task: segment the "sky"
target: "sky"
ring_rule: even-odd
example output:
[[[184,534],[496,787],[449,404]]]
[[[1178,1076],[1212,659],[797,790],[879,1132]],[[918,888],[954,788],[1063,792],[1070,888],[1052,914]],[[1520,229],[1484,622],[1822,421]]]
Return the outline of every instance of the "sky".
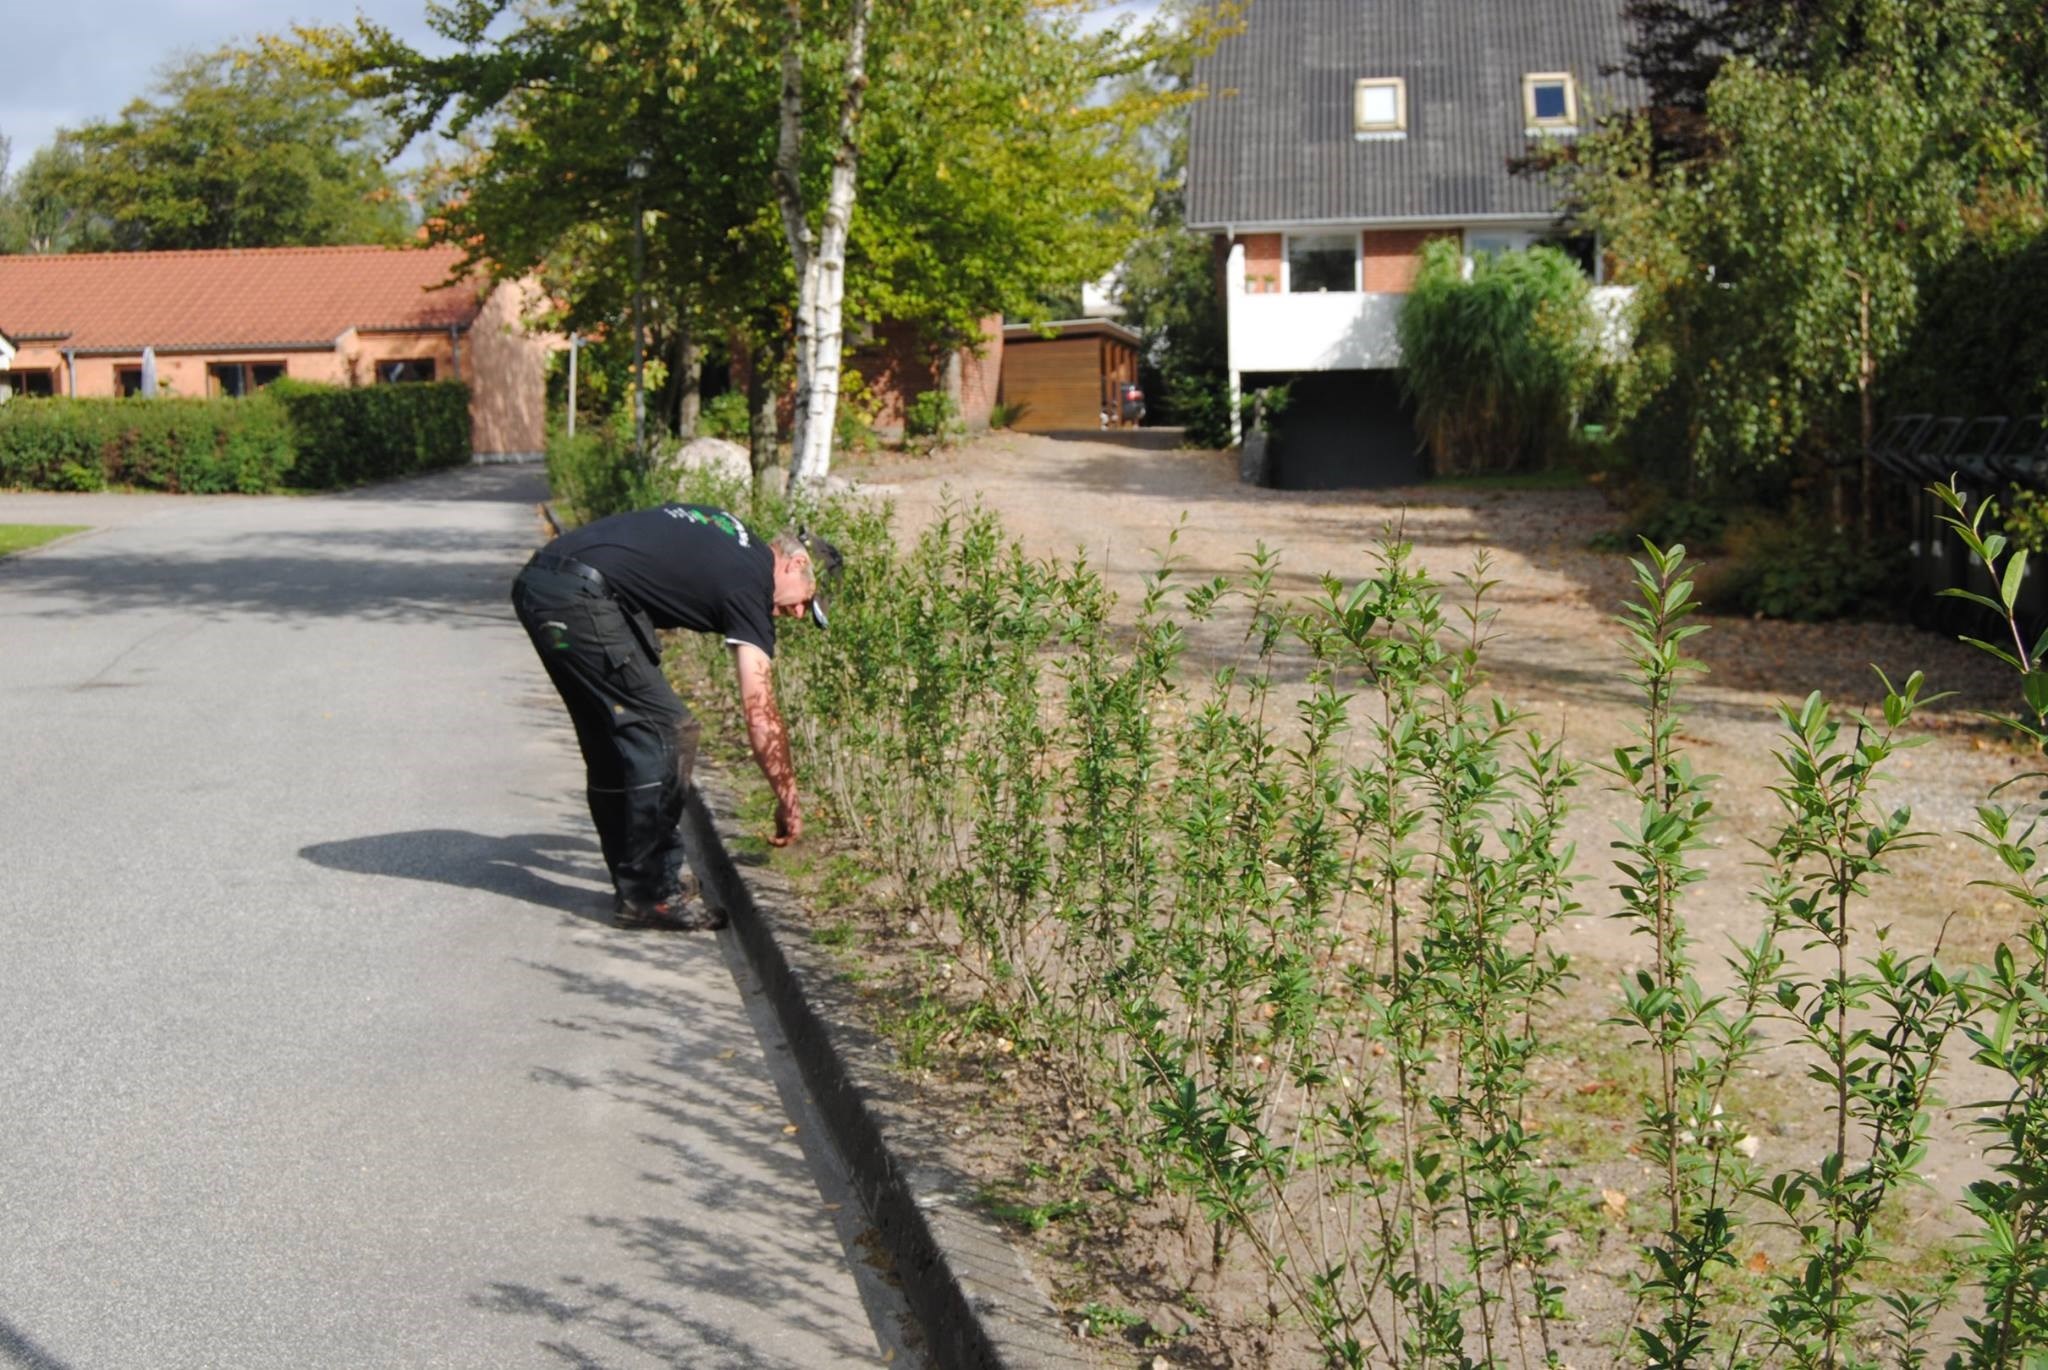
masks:
[[[7,22],[0,26],[0,134],[12,142],[12,166],[16,171],[61,128],[112,115],[152,86],[158,69],[180,53],[210,51],[230,42],[245,42],[260,32],[284,32],[294,23],[347,25],[359,12],[415,45],[432,50],[439,42],[425,23],[423,0],[148,0],[75,0],[73,4],[7,3]],[[1124,0],[1110,9],[1110,15],[1151,11],[1158,0]]]

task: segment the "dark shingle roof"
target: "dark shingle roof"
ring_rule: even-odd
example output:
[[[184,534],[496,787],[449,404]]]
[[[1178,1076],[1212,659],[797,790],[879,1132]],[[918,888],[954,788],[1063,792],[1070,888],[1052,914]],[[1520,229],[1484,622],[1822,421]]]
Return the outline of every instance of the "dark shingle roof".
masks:
[[[1543,217],[1553,211],[1556,189],[1541,176],[1509,176],[1505,163],[1526,149],[1522,80],[1527,73],[1569,71],[1577,78],[1581,130],[1603,109],[1637,102],[1635,83],[1601,73],[1624,59],[1627,34],[1616,0],[1250,0],[1242,33],[1226,40],[1197,69],[1209,97],[1194,107],[1190,134],[1187,219],[1191,227],[1401,220],[1441,221],[1493,216]],[[1352,128],[1352,87],[1361,78],[1397,76],[1406,79],[1408,133],[1402,140],[1356,140]]]

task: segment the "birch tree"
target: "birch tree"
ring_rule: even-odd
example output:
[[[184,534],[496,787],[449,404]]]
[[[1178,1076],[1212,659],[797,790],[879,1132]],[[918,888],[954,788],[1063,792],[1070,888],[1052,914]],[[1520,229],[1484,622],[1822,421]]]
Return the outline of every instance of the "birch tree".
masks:
[[[913,325],[938,357],[978,336],[978,320],[995,313],[1030,319],[1036,300],[1102,275],[1138,231],[1159,172],[1134,146],[1163,111],[1193,96],[1130,79],[1209,43],[1219,28],[1207,19],[1119,26],[1089,22],[1102,0],[988,0],[971,8],[928,0],[704,0],[533,0],[510,26],[507,0],[429,7],[433,24],[459,51],[430,59],[365,20],[352,31],[300,30],[308,61],[348,75],[356,92],[375,99],[401,135],[487,133],[490,141],[456,176],[446,208],[429,229],[504,271],[549,273],[585,331],[618,326],[632,194],[622,174],[630,154],[648,152],[648,278],[670,290],[673,316],[691,321],[698,336],[735,340],[793,380],[792,481],[814,483],[830,472],[848,320]]]
[[[802,0],[787,0],[781,63],[781,89],[775,187],[798,287],[794,334],[796,384],[790,486],[822,481],[829,470],[840,382],[847,250],[856,198],[859,152],[858,137],[867,83],[868,0],[849,0],[836,124],[821,227],[813,229],[804,190],[804,17]]]

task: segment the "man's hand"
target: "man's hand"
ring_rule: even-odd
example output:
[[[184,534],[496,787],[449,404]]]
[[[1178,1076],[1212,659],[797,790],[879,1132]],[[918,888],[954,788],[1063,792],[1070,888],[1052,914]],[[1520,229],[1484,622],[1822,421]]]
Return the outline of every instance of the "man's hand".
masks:
[[[772,846],[783,847],[793,844],[802,836],[802,817],[799,803],[793,799],[787,802],[778,801],[776,808],[775,833],[769,840]]]
[[[774,698],[771,661],[763,651],[751,644],[737,643],[734,650],[742,712],[746,720],[750,746],[758,765],[777,797],[775,831],[770,843],[778,848],[792,844],[802,835],[801,809],[787,735]]]

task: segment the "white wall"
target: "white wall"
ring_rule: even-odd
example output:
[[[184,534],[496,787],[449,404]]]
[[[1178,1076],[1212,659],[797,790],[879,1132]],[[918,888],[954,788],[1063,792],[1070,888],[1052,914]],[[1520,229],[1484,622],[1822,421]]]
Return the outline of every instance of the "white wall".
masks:
[[[1396,321],[1407,296],[1398,293],[1244,294],[1241,281],[1229,300],[1229,368],[1237,373],[1397,368],[1400,364]],[[1618,357],[1628,347],[1626,305],[1632,291],[1629,287],[1594,287],[1590,298],[1603,350]]]
[[[1229,366],[1239,372],[1391,369],[1400,363],[1395,328],[1404,295],[1387,293],[1334,292],[1318,294],[1239,294],[1232,298],[1229,319]]]

